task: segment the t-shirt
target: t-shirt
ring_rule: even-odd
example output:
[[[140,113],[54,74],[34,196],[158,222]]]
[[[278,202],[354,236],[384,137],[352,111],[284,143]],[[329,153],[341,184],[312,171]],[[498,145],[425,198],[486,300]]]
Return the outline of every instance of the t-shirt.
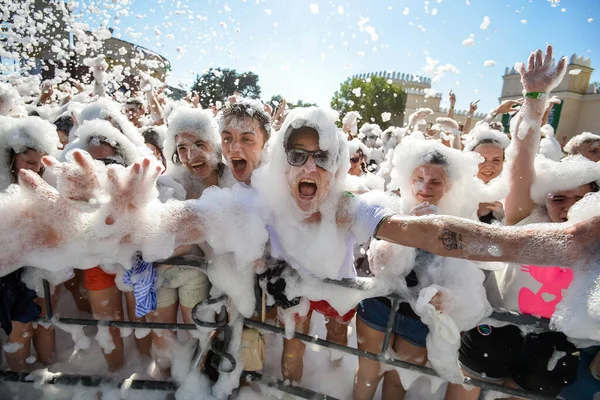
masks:
[[[545,266],[525,265],[513,263],[507,263],[504,269],[490,273],[485,285],[489,301],[493,307],[526,314],[550,318],[554,312],[557,304],[562,300],[565,291],[573,279],[572,269],[558,266]],[[528,224],[550,222],[544,210],[538,207],[533,213],[515,225],[520,226]]]
[[[311,254],[310,241],[311,237],[310,224],[308,229],[304,224],[296,225],[285,225],[282,229],[286,229],[286,235],[292,235],[299,240],[294,242],[282,240],[281,236],[274,224],[267,224],[272,257],[285,261],[302,275],[306,273],[332,279],[355,278],[357,275],[354,265],[353,247],[358,242],[364,242],[374,235],[378,226],[382,220],[393,214],[390,210],[376,205],[370,205],[353,196],[352,201],[356,202],[355,207],[350,208],[353,210],[351,229],[346,232],[340,232],[341,228],[337,230],[343,235],[339,239],[343,242],[336,246],[333,239],[330,248],[336,254],[332,254],[337,265],[329,266],[330,268],[319,270],[311,260],[317,260],[314,256],[319,254]],[[310,246],[304,247],[301,242],[306,240]],[[300,246],[293,245],[300,244]]]

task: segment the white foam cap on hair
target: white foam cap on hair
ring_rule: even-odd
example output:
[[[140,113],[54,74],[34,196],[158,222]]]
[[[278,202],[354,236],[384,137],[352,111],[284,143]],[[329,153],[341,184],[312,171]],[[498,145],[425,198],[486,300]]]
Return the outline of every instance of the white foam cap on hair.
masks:
[[[39,152],[51,155],[55,155],[58,151],[58,148],[60,144],[55,126],[49,122],[36,116],[31,116],[13,120],[15,121],[7,125],[6,129],[3,129],[1,134],[5,135],[5,145],[13,150],[18,154],[23,152],[28,148],[32,148]]]
[[[569,154],[573,154],[573,152],[576,152],[583,142],[590,141],[600,141],[600,135],[594,133],[588,132],[584,132],[578,135],[577,135],[570,139],[564,147],[564,151]]]
[[[600,184],[600,165],[580,155],[564,157],[560,162],[554,161],[542,156],[537,156],[535,160],[535,178],[531,188],[531,197],[534,202],[539,205],[544,205],[547,194],[576,189],[577,187],[595,182]]]
[[[464,142],[464,151],[472,151],[480,143],[485,140],[495,140],[502,149],[506,149],[510,144],[510,140],[508,136],[504,133],[494,129],[491,129],[487,123],[481,123],[476,126],[467,136]]]
[[[317,131],[319,138],[319,146],[320,150],[327,151],[334,156],[332,167],[336,171],[340,161],[341,146],[340,139],[340,133],[335,124],[339,118],[339,114],[333,110],[314,107],[309,107],[303,108],[299,107],[290,111],[286,118],[279,132],[284,134],[280,134],[276,135],[282,140],[282,145],[285,149],[290,136],[293,131],[303,127],[308,127]]]
[[[356,138],[348,142],[348,147],[350,156],[354,155],[360,149],[363,153],[365,156],[369,157],[371,152],[369,148],[365,145],[360,140]]]
[[[382,131],[380,127],[376,124],[364,123],[359,130],[359,133],[363,133],[366,137],[367,133],[371,133],[377,136],[377,137],[381,137]]]
[[[118,155],[122,156],[127,165],[131,165],[145,155],[139,151],[139,148],[109,122],[101,119],[92,119],[84,122],[77,130],[77,139],[65,147],[60,159],[67,159],[67,155],[77,148],[88,152],[89,145],[92,140],[97,138],[113,147],[118,147]]]

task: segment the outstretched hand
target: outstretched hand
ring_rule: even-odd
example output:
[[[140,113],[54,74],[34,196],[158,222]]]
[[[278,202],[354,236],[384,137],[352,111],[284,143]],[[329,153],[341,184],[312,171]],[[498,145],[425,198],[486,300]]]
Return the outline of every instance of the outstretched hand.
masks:
[[[553,49],[551,45],[547,45],[545,57],[540,49],[531,53],[528,59],[527,67],[522,63],[516,63],[515,68],[521,76],[521,81],[526,92],[549,92],[557,86],[562,80],[566,71],[566,58],[561,58],[555,67],[553,64]]]

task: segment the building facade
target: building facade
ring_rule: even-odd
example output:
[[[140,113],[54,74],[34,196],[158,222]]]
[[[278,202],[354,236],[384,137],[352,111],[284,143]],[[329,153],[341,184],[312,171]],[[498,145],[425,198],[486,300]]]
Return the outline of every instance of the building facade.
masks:
[[[430,78],[405,73],[395,72],[383,72],[365,73],[352,76],[352,78],[366,79],[372,76],[382,77],[392,81],[392,85],[400,87],[406,92],[406,104],[404,114],[394,118],[391,121],[392,125],[403,127],[408,116],[413,113],[419,108],[429,108],[433,110],[433,114],[429,115],[426,120],[428,125],[422,129],[431,127],[435,122],[436,118],[441,117],[447,117],[449,109],[440,107],[442,98],[442,94],[432,90],[431,85],[432,82]],[[455,110],[455,115],[454,119],[458,122],[460,126],[463,126],[467,118],[468,110]],[[473,117],[472,122],[473,126],[477,122],[484,118],[486,114],[476,112]]]

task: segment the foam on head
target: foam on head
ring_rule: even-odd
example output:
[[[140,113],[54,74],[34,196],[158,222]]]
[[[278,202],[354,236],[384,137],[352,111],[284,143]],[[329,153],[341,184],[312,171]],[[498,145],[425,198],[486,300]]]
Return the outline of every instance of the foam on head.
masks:
[[[560,161],[564,156],[560,145],[556,139],[554,135],[554,130],[552,126],[547,124],[540,128],[542,137],[539,148],[538,153],[552,160],[556,161]]]
[[[477,178],[478,168],[480,157],[477,153],[463,152],[448,147],[435,140],[427,140],[410,136],[404,138],[399,146],[394,150],[393,161],[393,168],[390,174],[391,180],[387,187],[388,191],[399,189],[402,194],[404,212],[408,212],[419,203],[411,194],[412,177],[414,170],[420,166],[428,163],[434,158],[442,158],[446,164],[445,168],[447,172],[447,190],[438,206],[440,213],[465,217],[472,217],[479,203],[485,197],[483,185]]]
[[[591,141],[600,141],[600,135],[594,133],[588,132],[584,132],[578,135],[577,135],[570,139],[564,147],[564,151],[570,155],[577,154],[579,153],[579,149],[583,143]]]
[[[600,184],[600,165],[580,155],[565,157],[559,162],[540,156],[536,157],[535,162],[535,178],[531,188],[531,198],[537,205],[544,206],[546,197],[550,193],[572,190],[580,186],[594,182]]]
[[[497,143],[497,145],[503,149],[506,149],[510,144],[510,140],[506,134],[497,130],[490,128],[489,124],[485,123],[481,123],[476,126],[467,136],[467,137],[464,141],[464,151],[472,151],[483,141],[487,142],[491,140]]]
[[[288,166],[286,151],[289,138],[294,131],[304,127],[312,128],[318,133],[320,150],[329,151],[331,163],[325,169],[333,175],[334,182],[330,189],[332,193],[338,192],[350,166],[347,140],[344,134],[336,127],[335,122],[338,118],[338,113],[332,110],[314,107],[302,108],[298,107],[290,111],[280,129],[272,136],[267,145],[263,160],[263,165],[253,173],[252,184],[273,209],[289,213],[298,209],[291,195],[287,180],[286,173]]]
[[[271,117],[265,110],[265,105],[261,101],[257,99],[244,98],[238,97],[234,103],[227,102],[218,115],[219,131],[223,130],[228,120],[230,124],[232,119],[238,119],[243,121],[246,116],[256,119],[260,123],[267,138],[271,136]]]
[[[2,190],[10,184],[12,180],[9,163],[11,150],[18,155],[30,148],[42,153],[54,156],[57,155],[60,144],[55,126],[49,122],[37,117],[25,117],[18,119],[8,119],[0,129],[0,190]]]
[[[61,158],[67,160],[71,152],[76,149],[87,151],[91,144],[107,143],[114,148],[118,156],[122,157],[125,165],[130,165],[137,161],[142,157],[146,155],[145,153],[140,153],[139,148],[133,144],[130,140],[109,122],[101,119],[87,120],[76,130],[77,139],[67,145],[62,153]]]

